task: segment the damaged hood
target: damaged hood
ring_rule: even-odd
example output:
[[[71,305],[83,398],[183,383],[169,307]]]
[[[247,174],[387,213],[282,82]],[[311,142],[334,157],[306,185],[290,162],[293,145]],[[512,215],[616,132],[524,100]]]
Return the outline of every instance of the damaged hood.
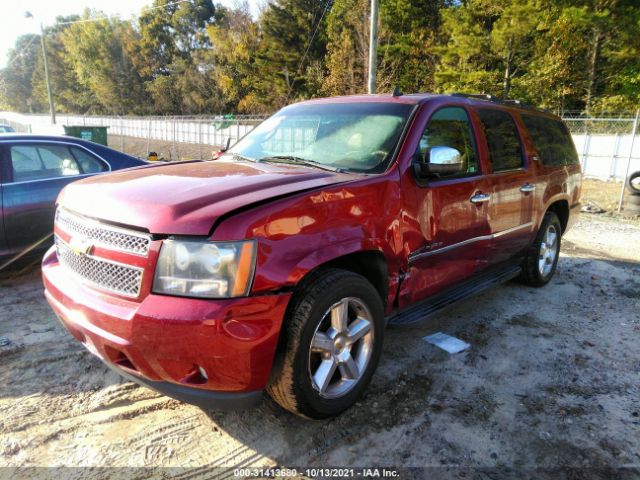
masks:
[[[68,185],[59,196],[58,203],[68,209],[87,216],[120,224],[142,228],[154,234],[195,235],[208,235],[218,218],[235,210],[271,199],[350,180],[354,176],[301,166],[267,163],[235,162],[228,159],[206,162],[189,162],[146,166],[88,178]]]

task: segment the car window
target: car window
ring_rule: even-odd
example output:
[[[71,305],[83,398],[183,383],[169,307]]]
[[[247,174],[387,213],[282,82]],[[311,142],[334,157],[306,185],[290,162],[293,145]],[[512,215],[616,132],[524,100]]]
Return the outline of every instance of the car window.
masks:
[[[75,158],[80,165],[83,172],[87,174],[100,173],[108,170],[108,169],[104,162],[95,157],[86,151],[80,148],[75,147],[71,147],[71,150]]]
[[[484,133],[487,141],[493,172],[500,171],[518,169],[523,167],[523,158],[520,138],[515,124],[511,116],[507,113],[502,111],[490,109],[480,109],[479,114]]]
[[[544,165],[553,166],[561,166],[575,164],[579,163],[578,156],[571,136],[564,124],[560,121],[534,115],[523,114],[521,116],[536,149]]]
[[[444,146],[456,149],[460,152],[463,163],[463,171],[452,174],[440,174],[439,178],[459,177],[476,174],[479,170],[478,157],[473,133],[467,112],[461,107],[446,107],[434,112],[420,139],[417,152],[423,160],[428,161],[427,154],[430,148]]]
[[[82,172],[68,148],[63,146],[49,145],[22,145],[20,146],[12,146],[10,150],[11,154],[11,160],[13,171],[13,179],[15,182],[22,181],[37,180],[78,175]]]

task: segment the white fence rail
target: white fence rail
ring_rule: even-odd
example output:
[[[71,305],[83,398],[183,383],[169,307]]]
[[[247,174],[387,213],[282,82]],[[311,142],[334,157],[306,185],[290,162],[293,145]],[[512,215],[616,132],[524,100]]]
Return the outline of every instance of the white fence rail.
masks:
[[[254,128],[266,117],[262,116],[224,115],[192,117],[125,117],[57,115],[57,125],[51,125],[49,115],[27,115],[10,112],[0,112],[0,123],[8,123],[19,131],[46,134],[63,134],[63,125],[100,126],[107,126],[109,135],[132,137],[147,140],[147,150],[153,149],[152,141],[156,140],[180,144],[181,143],[207,145],[213,148],[221,147],[230,139],[232,144]],[[620,180],[624,178],[632,142],[632,118],[565,118],[577,149],[585,176],[607,180],[612,179]],[[631,157],[630,172],[640,170],[640,142],[636,140]]]

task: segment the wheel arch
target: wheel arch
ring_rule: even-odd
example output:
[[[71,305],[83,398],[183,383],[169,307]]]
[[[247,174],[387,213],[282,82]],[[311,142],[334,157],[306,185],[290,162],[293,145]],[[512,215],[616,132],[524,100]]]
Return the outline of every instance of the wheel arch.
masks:
[[[311,269],[301,278],[293,288],[293,294],[288,304],[280,331],[272,368],[271,379],[275,378],[282,368],[287,341],[285,324],[291,316],[292,312],[296,305],[297,294],[314,281],[325,271],[333,269],[340,269],[361,275],[371,283],[379,294],[385,310],[388,302],[389,276],[387,260],[382,251],[372,249],[356,251],[327,260]]]
[[[559,218],[562,230],[562,235],[567,229],[569,219],[569,215],[570,209],[568,200],[564,199],[558,199],[549,204],[545,212],[554,212]]]

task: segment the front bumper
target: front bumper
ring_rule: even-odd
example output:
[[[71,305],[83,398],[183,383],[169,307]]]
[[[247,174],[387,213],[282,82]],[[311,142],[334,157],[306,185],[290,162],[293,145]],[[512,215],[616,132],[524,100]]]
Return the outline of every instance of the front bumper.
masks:
[[[42,270],[46,298],[58,317],[71,334],[107,364],[129,379],[186,402],[209,408],[232,408],[250,406],[258,402],[270,376],[280,329],[291,293],[221,300],[204,300],[149,294],[140,301],[124,299],[91,288],[78,281],[59,265],[54,247],[48,251],[43,260]]]

